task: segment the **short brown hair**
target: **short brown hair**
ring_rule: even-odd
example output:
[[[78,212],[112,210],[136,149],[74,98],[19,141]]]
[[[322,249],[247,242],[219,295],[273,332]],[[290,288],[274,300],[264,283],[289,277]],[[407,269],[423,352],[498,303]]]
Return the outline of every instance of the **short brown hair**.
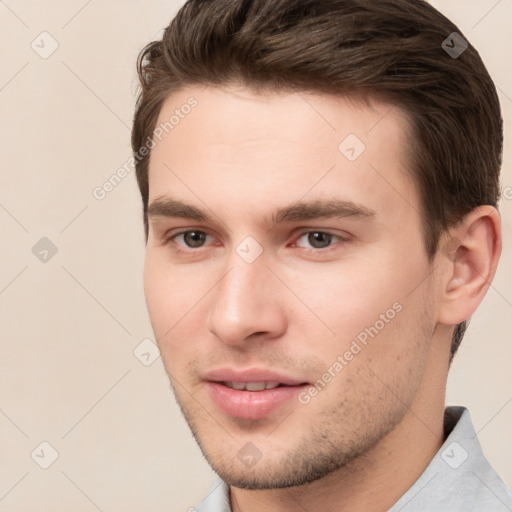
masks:
[[[430,258],[436,253],[441,233],[479,205],[497,206],[503,141],[503,123],[496,89],[478,53],[452,22],[423,0],[188,0],[165,30],[162,40],[149,43],[139,54],[137,65],[141,88],[137,101],[132,133],[132,148],[136,157],[136,174],[143,201],[145,231],[147,237],[148,175],[150,153],[141,158],[139,151],[152,135],[164,100],[172,93],[187,85],[223,85],[239,83],[255,90],[287,90],[344,95],[360,92],[383,95],[409,115],[411,129],[411,173],[420,192],[426,251]],[[466,329],[464,322],[455,327],[450,356],[455,354]],[[450,48],[464,49],[466,42],[469,46],[459,55],[448,52]]]

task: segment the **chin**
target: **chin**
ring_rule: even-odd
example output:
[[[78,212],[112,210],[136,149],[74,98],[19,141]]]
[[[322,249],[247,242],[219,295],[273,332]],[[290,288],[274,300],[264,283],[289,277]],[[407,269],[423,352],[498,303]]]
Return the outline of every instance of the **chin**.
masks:
[[[203,454],[214,471],[227,483],[233,487],[252,490],[271,490],[288,488],[306,485],[321,479],[355,461],[366,449],[357,450],[349,449],[342,452],[339,447],[335,451],[329,450],[323,452],[316,447],[309,446],[308,448],[298,447],[290,448],[289,452],[278,455],[274,452],[272,459],[264,455],[252,466],[246,465],[239,458],[237,453],[228,456],[226,452],[213,456],[199,444]]]

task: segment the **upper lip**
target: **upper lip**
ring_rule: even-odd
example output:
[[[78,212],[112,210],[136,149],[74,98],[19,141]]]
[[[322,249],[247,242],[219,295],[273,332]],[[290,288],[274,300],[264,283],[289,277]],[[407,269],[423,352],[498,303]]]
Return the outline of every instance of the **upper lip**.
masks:
[[[256,382],[277,382],[277,383],[289,386],[300,385],[307,384],[304,380],[297,379],[275,371],[267,369],[255,368],[238,369],[228,368],[221,368],[208,371],[203,378],[208,381],[217,382],[237,382],[241,383]]]

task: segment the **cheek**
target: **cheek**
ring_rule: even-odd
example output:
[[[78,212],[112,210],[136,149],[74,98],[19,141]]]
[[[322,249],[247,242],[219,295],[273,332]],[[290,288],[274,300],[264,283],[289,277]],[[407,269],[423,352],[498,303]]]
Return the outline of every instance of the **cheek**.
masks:
[[[206,318],[206,302],[204,298],[211,286],[211,275],[209,280],[202,276],[191,275],[191,270],[185,266],[172,266],[161,254],[154,254],[148,249],[144,267],[144,290],[147,307],[153,330],[167,372],[176,375],[181,374],[188,362],[197,358],[198,348],[197,342],[205,339],[199,332],[204,330],[205,326],[201,319]]]
[[[191,275],[190,267],[172,265],[167,259],[164,251],[147,249],[144,267],[144,291],[149,314],[152,322],[159,334],[166,331],[179,321],[199,298],[201,293],[201,280]]]
[[[144,290],[147,307],[156,340],[162,353],[174,339],[173,335],[186,318],[187,309],[190,309],[189,302],[193,299],[187,295],[192,293],[193,286],[187,286],[176,270],[171,268],[161,257],[154,255],[148,250],[144,267]]]
[[[158,339],[165,333],[163,322],[167,323],[167,329],[169,328],[171,319],[169,315],[174,309],[174,304],[173,295],[170,291],[169,286],[169,279],[162,264],[148,251],[145,259],[143,280],[144,284],[144,292],[148,311],[155,335]]]
[[[356,336],[359,332],[372,325],[379,320],[381,314],[394,318],[397,306],[393,309],[394,303],[403,301],[403,291],[407,288],[406,284],[397,279],[392,269],[388,268],[386,273],[376,270],[374,265],[360,265],[344,264],[326,269],[317,268],[314,272],[304,273],[295,277],[294,281],[297,285],[298,291],[297,296],[307,304],[330,329],[335,332],[338,341]]]
[[[314,272],[302,273],[295,278],[299,291],[299,296],[335,335],[329,336],[329,332],[318,322],[328,344],[324,344],[325,364],[349,350],[358,351],[355,341],[363,348],[353,359],[380,361],[406,357],[412,340],[425,337],[425,333],[432,325],[432,292],[429,288],[429,277],[430,268],[423,254],[417,249],[417,254],[411,254],[405,259],[400,259],[400,252],[381,251],[330,268],[318,266]],[[304,333],[308,330],[307,325],[303,325]],[[312,344],[307,339],[305,344]]]

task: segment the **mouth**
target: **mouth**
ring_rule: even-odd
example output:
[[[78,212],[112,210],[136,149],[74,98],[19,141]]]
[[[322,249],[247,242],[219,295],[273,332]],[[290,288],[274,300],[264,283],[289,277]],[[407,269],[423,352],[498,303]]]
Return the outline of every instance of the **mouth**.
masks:
[[[224,414],[233,418],[249,420],[256,420],[265,418],[280,410],[290,406],[290,401],[300,393],[309,383],[287,376],[263,370],[252,369],[237,371],[227,369],[211,372],[205,377],[206,385],[210,398],[217,409]]]
[[[236,390],[257,392],[269,389],[274,389],[280,386],[284,386],[285,385],[278,382],[241,382],[229,381],[225,381],[220,383],[232,389]]]

